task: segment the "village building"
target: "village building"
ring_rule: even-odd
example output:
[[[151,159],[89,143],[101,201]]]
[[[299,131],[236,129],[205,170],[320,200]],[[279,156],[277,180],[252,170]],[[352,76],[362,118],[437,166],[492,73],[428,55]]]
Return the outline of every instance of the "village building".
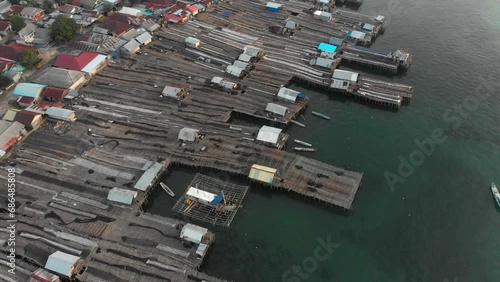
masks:
[[[45,265],[46,269],[59,274],[69,277],[71,277],[78,273],[83,266],[83,260],[79,257],[65,253],[60,251],[56,251],[56,252],[50,255]]]
[[[18,122],[22,124],[29,130],[36,128],[42,123],[43,119],[41,114],[39,113],[27,110],[22,110],[18,112],[17,112],[15,116],[14,121]]]
[[[31,82],[40,84],[49,85],[55,87],[69,89],[77,89],[81,86],[86,82],[86,77],[84,72],[53,67],[49,67],[37,72],[30,77]]]
[[[45,13],[43,9],[36,8],[32,7],[25,7],[19,14],[19,16],[23,17],[23,18],[31,20],[36,21],[44,17],[45,15]]]
[[[183,85],[177,84],[171,84],[173,85],[169,85],[165,86],[162,92],[162,96],[179,100],[183,99],[187,94],[187,87]]]
[[[59,54],[56,58],[56,60],[53,66],[59,68],[71,70],[80,71],[87,73],[91,75],[95,75],[101,67],[105,65],[107,60],[107,56],[92,52],[82,52],[78,55],[68,54]]]

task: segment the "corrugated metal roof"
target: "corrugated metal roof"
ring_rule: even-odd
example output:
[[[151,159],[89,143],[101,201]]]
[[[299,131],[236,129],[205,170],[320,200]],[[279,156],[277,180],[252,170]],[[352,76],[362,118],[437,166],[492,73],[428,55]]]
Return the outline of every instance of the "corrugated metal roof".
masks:
[[[320,55],[320,57],[332,59],[335,57],[336,53],[337,52],[322,51]]]
[[[163,165],[160,163],[155,162],[152,166],[145,171],[141,177],[134,186],[134,188],[139,190],[144,191],[150,186],[152,182],[157,176],[161,169],[162,169]]]
[[[179,94],[183,91],[183,88],[181,87],[176,87],[167,85],[164,89],[163,88],[162,95],[164,95],[170,97],[178,98]]]
[[[111,201],[127,204],[131,204],[136,196],[138,192],[125,189],[115,187],[109,191],[107,199]]]
[[[233,65],[228,65],[226,69],[226,73],[227,73],[236,77],[240,77],[243,71],[244,71],[243,69]]]
[[[154,37],[150,34],[151,33],[145,32],[141,34],[135,38],[139,43],[144,44],[148,41],[152,39]]]
[[[337,48],[337,46],[321,42],[318,46],[318,50],[322,51],[335,52]]]
[[[256,139],[263,142],[275,144],[278,143],[280,132],[281,134],[282,129],[266,126],[262,126],[262,127],[259,131]]]
[[[371,31],[375,28],[375,25],[370,24],[366,23],[361,27],[366,30]]]
[[[188,141],[191,142],[195,141],[196,138],[199,130],[194,129],[185,127],[181,129],[178,136],[178,140]]]
[[[287,107],[282,106],[277,104],[272,103],[268,103],[266,108],[266,112],[267,111],[277,114],[281,116],[285,116],[287,109],[288,111]]]
[[[364,40],[366,36],[366,33],[365,33],[358,31],[349,31],[347,34],[348,37],[354,38],[360,40]]]
[[[275,174],[277,170],[273,168],[263,166],[255,164],[251,166],[251,169],[249,174],[249,178],[252,179],[260,181],[265,183],[272,184],[274,177]]]
[[[358,77],[359,75],[358,73],[349,71],[341,70],[335,69],[337,70],[334,70],[332,78],[336,79],[352,81],[353,82],[357,82]]]
[[[270,8],[279,9],[282,7],[282,4],[277,3],[273,2],[267,2],[266,7]]]
[[[42,268],[39,268],[31,274],[30,279],[28,282],[50,282],[59,281],[60,277],[54,274],[53,274],[46,270]]]
[[[237,60],[236,59],[233,63],[233,66],[235,66],[242,69],[246,69],[248,67],[249,63],[247,63]]]
[[[290,89],[283,87],[281,87],[279,91],[277,96],[282,99],[290,102],[295,103],[298,95],[300,94],[300,92]]]
[[[107,56],[103,55],[98,55],[82,69],[83,72],[87,72],[88,73],[92,72],[95,68],[102,64],[107,58]]]
[[[336,37],[331,37],[329,41],[329,43],[333,45],[340,46],[343,44],[344,39]]]
[[[190,224],[186,224],[182,229],[181,231],[180,238],[185,240],[190,241],[196,244],[200,244],[204,235],[208,232],[208,229],[196,225]]]
[[[289,29],[295,29],[296,27],[296,22],[292,21],[290,21],[290,20],[286,22],[285,27]]]
[[[130,53],[134,53],[138,51],[140,47],[140,43],[138,42],[134,39],[133,39],[129,41],[122,47]]]
[[[50,270],[63,275],[70,276],[72,275],[72,268],[75,263],[81,258],[76,256],[75,256],[58,251],[56,251],[56,252],[49,256],[49,257],[45,266],[46,269]]]
[[[41,94],[41,92],[46,86],[47,85],[32,83],[19,83],[16,87],[12,93],[13,95],[20,96],[30,97],[34,98]]]
[[[192,37],[188,37],[184,40],[186,41],[184,42],[190,46],[196,46],[196,47],[200,44],[200,40],[196,38]]]
[[[245,62],[250,62],[252,58],[253,57],[247,54],[243,53],[242,55],[241,53],[238,59],[239,60]]]
[[[68,121],[72,121],[76,120],[76,116],[74,111],[57,107],[50,107],[46,110],[46,114],[50,117],[56,119],[58,119]]]
[[[129,15],[138,17],[139,16],[142,14],[142,11],[138,9],[127,7],[121,7],[123,8],[118,11],[120,13]]]
[[[13,109],[9,109],[4,115],[2,119],[6,121],[10,121],[10,122],[14,121],[14,119],[18,111],[18,110]]]
[[[244,47],[244,51],[243,53],[249,56],[253,57],[257,57],[262,50],[263,49],[253,46],[248,45]]]
[[[315,65],[327,68],[331,68],[334,62],[333,60],[327,58],[323,58],[320,57],[316,58],[316,62]]]

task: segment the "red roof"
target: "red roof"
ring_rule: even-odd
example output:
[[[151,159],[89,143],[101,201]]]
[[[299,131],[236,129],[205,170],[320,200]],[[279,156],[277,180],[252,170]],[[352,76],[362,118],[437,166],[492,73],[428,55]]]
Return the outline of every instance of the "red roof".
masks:
[[[73,5],[69,4],[65,4],[63,5],[58,7],[58,10],[64,13],[72,13],[80,9],[80,7],[78,6]]]
[[[69,54],[62,54],[58,55],[54,64],[55,67],[63,68],[72,70],[76,70],[80,71],[87,65],[96,57],[100,54],[96,53],[86,52],[82,52],[77,56]]]
[[[192,5],[188,7],[187,6],[187,10],[191,11],[189,12],[194,12],[198,11],[198,8],[196,6]]]
[[[66,104],[62,102],[53,102],[45,101],[41,101],[36,104],[29,107],[29,108],[34,110],[37,111],[46,111],[47,108],[52,107],[57,107],[61,108],[65,106]]]
[[[0,20],[0,31],[5,32],[11,25],[9,21]]]
[[[31,104],[34,100],[34,98],[30,97],[22,96],[16,101],[21,104],[21,103],[24,104]]]
[[[112,15],[107,17],[107,20],[115,21],[117,22],[126,23],[126,24],[130,23],[130,20],[135,18],[134,16],[117,12],[118,13],[113,13]]]
[[[29,50],[34,50],[37,48],[28,45],[15,43],[12,43],[8,45],[8,46],[15,49],[19,52],[23,52]]]
[[[59,279],[59,276],[57,276],[51,273],[44,269],[40,268],[31,274],[31,278],[38,280],[36,281],[45,282],[53,282]]]
[[[182,18],[178,16],[170,14],[165,14],[164,17],[166,20],[173,22],[178,22],[182,20]]]
[[[27,7],[20,5],[12,5],[10,8],[14,14],[19,14]]]
[[[68,94],[69,90],[67,89],[60,88],[49,86],[48,85],[45,89],[45,90],[42,95],[43,97],[47,98],[51,98],[56,99],[63,100],[66,95]]]
[[[100,25],[101,28],[105,28],[106,29],[110,32],[116,35],[116,36],[120,36],[121,35],[132,28],[131,24],[116,21],[112,20],[107,20],[106,22]]]
[[[0,57],[6,59],[13,61],[17,61],[20,52],[8,45],[0,44]]]
[[[38,113],[26,110],[22,110],[18,112],[17,112],[15,116],[14,121],[20,122],[22,124],[26,126],[31,126],[32,122],[33,123],[34,118],[41,114]]]
[[[5,152],[6,151],[17,141],[17,139],[13,137],[4,144],[2,145],[1,150]]]
[[[177,1],[173,0],[148,0],[147,2],[155,3],[156,4],[160,4],[166,6],[174,4]]]

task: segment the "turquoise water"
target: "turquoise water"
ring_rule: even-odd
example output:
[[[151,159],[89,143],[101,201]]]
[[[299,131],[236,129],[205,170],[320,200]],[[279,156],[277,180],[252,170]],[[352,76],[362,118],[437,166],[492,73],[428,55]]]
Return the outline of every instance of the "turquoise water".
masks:
[[[346,216],[291,194],[266,191],[259,187],[252,187],[230,230],[217,231],[217,241],[206,263],[205,271],[212,275],[239,281],[263,281],[418,282],[490,282],[500,281],[500,209],[496,208],[489,189],[490,181],[500,182],[500,144],[497,113],[499,109],[500,77],[500,30],[499,3],[491,0],[475,3],[471,1],[401,1],[384,35],[378,38],[372,48],[390,51],[399,48],[411,49],[415,61],[406,75],[383,79],[415,85],[415,99],[396,113],[341,98],[305,90],[312,98],[305,122],[306,128],[291,127],[287,131],[292,137],[313,143],[319,151],[311,156],[325,162],[349,167],[364,174],[362,185],[355,199],[353,211]],[[434,153],[423,156],[422,164],[413,167],[415,171],[391,188],[385,177],[386,171],[398,175],[399,157],[408,160],[412,153],[419,149],[415,142],[431,138],[433,130],[442,129],[444,142],[437,144]],[[326,260],[313,262],[307,257],[313,257],[320,237],[323,241],[329,238],[338,245]],[[371,0],[361,6],[359,12],[388,15],[386,1]],[[185,188],[193,172],[179,171],[172,174],[167,181]],[[168,215],[172,200],[162,197],[153,201],[151,211]],[[329,122],[310,115],[312,109],[332,117]],[[294,265],[302,266],[304,262],[311,272],[293,273]],[[464,108],[463,116],[450,110],[458,107]],[[481,81],[491,81],[490,86],[479,88]],[[488,96],[483,101],[473,95]],[[283,276],[289,269],[291,273],[286,280]]]

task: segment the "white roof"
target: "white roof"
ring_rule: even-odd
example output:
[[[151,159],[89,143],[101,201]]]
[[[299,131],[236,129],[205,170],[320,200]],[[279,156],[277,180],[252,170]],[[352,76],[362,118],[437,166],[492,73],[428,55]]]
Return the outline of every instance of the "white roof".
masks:
[[[178,136],[178,140],[189,141],[193,142],[196,138],[198,130],[190,128],[185,127],[181,129]]]
[[[365,29],[371,31],[375,28],[375,26],[371,24],[366,23],[363,25],[363,29]]]
[[[243,69],[233,65],[228,65],[226,69],[226,73],[227,73],[234,76],[239,77],[243,71]]]
[[[259,131],[258,135],[257,136],[257,140],[269,143],[276,144],[278,143],[279,136],[282,130],[282,129],[267,126],[263,126]]]
[[[181,92],[182,92],[183,88],[181,87],[172,86],[166,85],[162,92],[163,95],[171,97],[177,97],[177,94]]]
[[[321,16],[322,11],[318,10],[314,11],[313,14],[317,16]]]
[[[315,65],[327,68],[331,68],[332,64],[333,66],[334,61],[332,60],[331,59],[318,57],[316,60],[316,61]]]
[[[75,112],[71,110],[67,109],[60,108],[56,107],[49,107],[48,109],[47,107],[46,113],[49,117],[53,118],[58,119],[69,121],[73,121],[76,119]]]
[[[290,89],[283,87],[281,87],[278,93],[278,97],[290,102],[295,103],[296,100],[298,95],[300,92]]]
[[[200,42],[200,40],[196,38],[192,37],[188,37],[185,39],[185,43],[195,44]]]
[[[130,52],[130,53],[134,52],[140,47],[140,43],[133,39],[132,39],[123,46],[123,48]]]
[[[190,187],[187,192],[186,195],[202,200],[202,201],[211,202],[214,200],[217,195],[209,192],[198,189],[194,187]]]
[[[385,16],[379,15],[375,18],[377,21],[383,21],[385,18]]]
[[[71,255],[58,251],[56,251],[56,252],[50,255],[45,265],[45,268],[63,275],[70,276],[71,276],[72,272],[72,268],[75,263],[81,258],[76,256]]]
[[[136,17],[141,15],[142,13],[142,11],[138,9],[127,7],[122,7],[122,9],[118,11],[119,13],[131,15]]]
[[[248,65],[249,64],[238,60],[236,60],[233,62],[233,66],[234,66],[238,67],[242,69],[246,69],[246,68]]]
[[[107,199],[111,201],[127,204],[131,204],[136,196],[138,192],[125,189],[115,187],[109,191]]]
[[[152,39],[153,37],[150,33],[146,32],[143,33],[136,37],[135,38],[139,43],[143,44],[147,41]]]
[[[266,7],[275,8],[281,8],[282,6],[283,5],[278,3],[272,2],[268,2],[266,6]]]
[[[198,226],[191,224],[186,224],[182,229],[181,231],[180,238],[183,239],[190,241],[196,244],[198,244],[201,242],[202,238],[208,231],[208,229]]]
[[[337,70],[334,70],[332,78],[334,79],[347,80],[354,82],[356,82],[358,78],[359,74],[358,73],[349,71],[341,70],[335,69]]]
[[[259,53],[261,50],[260,48],[248,45],[244,47],[244,51],[243,53],[252,57],[257,57]]]
[[[219,77],[213,77],[211,81],[211,83],[221,84],[219,83],[222,82],[223,78]]]
[[[288,108],[277,104],[272,103],[268,103],[267,108],[266,106],[266,111],[268,111],[277,114],[281,116],[285,116],[287,109]]]
[[[239,60],[245,62],[250,62],[250,61],[252,58],[252,56],[248,55],[243,53],[242,55],[241,53],[238,59]]]
[[[95,69],[98,66],[103,62],[106,60],[107,56],[103,55],[98,55],[82,69],[83,72],[87,72],[88,73]]]

